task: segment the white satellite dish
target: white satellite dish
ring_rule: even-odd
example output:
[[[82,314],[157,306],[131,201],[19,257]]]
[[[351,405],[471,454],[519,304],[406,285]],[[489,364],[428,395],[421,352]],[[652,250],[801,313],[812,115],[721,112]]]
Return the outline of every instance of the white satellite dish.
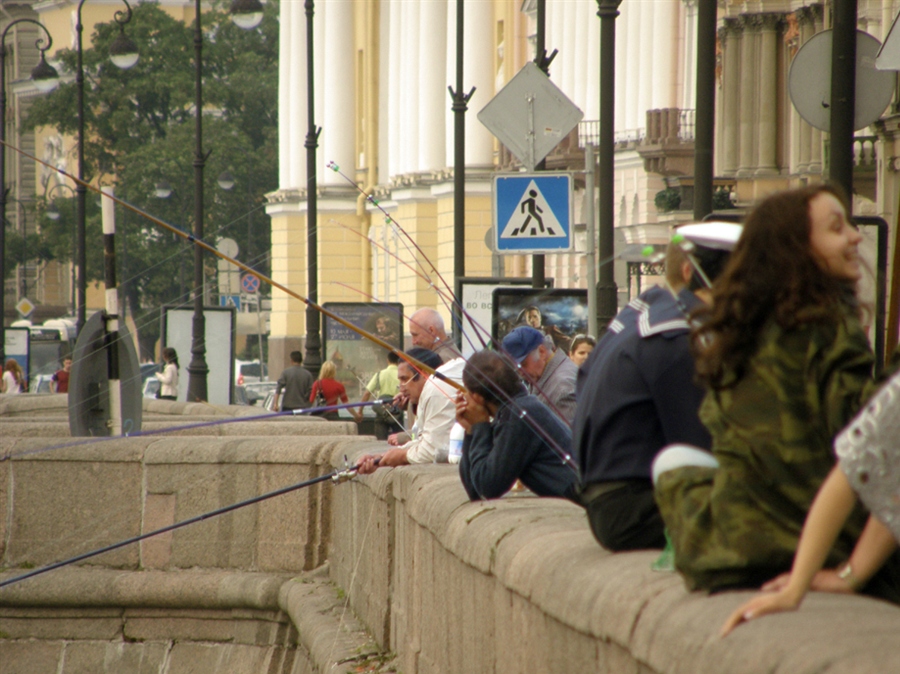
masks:
[[[813,127],[828,132],[830,128],[832,30],[826,30],[815,35],[803,45],[794,58],[790,68],[788,88],[791,101],[802,118]],[[867,33],[857,30],[857,52],[854,130],[865,128],[880,118],[891,101],[896,77],[892,72],[877,70],[874,63],[882,43]]]

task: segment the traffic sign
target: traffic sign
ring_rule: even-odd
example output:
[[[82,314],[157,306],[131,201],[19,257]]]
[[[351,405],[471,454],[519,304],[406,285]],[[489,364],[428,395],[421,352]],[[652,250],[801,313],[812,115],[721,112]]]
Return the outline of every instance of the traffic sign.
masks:
[[[241,299],[240,295],[219,295],[219,305],[222,307],[233,307],[240,310],[241,306]]]
[[[554,173],[543,172],[531,174],[518,173],[494,176],[493,213],[496,251],[501,254],[511,254],[565,252],[573,250],[572,220],[573,206],[572,192],[573,178],[571,173]]]
[[[247,293],[254,293],[258,292],[260,285],[260,279],[255,274],[249,273],[244,273],[241,278],[241,286],[243,291]]]
[[[583,118],[584,114],[550,79],[535,63],[529,61],[488,103],[477,115],[478,119],[520,160],[527,170],[533,170]]]
[[[23,297],[16,305],[16,309],[22,317],[26,318],[35,310],[35,306],[27,297]]]

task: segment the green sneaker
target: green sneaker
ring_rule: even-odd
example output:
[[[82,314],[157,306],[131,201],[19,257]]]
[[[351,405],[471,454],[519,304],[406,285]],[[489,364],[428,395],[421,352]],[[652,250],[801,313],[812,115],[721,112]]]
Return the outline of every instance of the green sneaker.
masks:
[[[651,568],[653,571],[670,572],[675,570],[674,559],[674,549],[668,532],[666,529],[665,534],[666,544],[664,549],[658,558],[651,564]]]

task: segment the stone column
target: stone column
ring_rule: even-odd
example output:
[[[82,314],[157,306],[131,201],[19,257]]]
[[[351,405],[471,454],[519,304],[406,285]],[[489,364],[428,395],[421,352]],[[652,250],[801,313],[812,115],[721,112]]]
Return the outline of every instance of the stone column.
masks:
[[[740,19],[743,30],[741,42],[741,66],[739,116],[740,139],[738,168],[737,175],[742,178],[752,176],[756,166],[757,148],[757,121],[756,117],[758,85],[757,45],[758,31],[758,20],[756,15],[742,15]]]
[[[322,120],[315,120],[323,129],[320,139],[320,149],[318,155],[320,165],[333,161],[347,171],[357,166],[355,125],[357,117],[355,97],[355,68],[353,43],[345,37],[353,34],[353,8],[350,3],[327,2],[317,5],[317,11],[324,13],[324,35],[315,37],[316,60],[324,63],[324,115]],[[324,186],[336,185],[346,187],[346,181],[334,171],[317,172],[319,183]]]
[[[624,40],[617,39],[617,63],[625,63],[624,78],[620,77],[621,73],[616,74],[617,89],[620,78],[623,82],[625,90],[624,102],[625,108],[623,117],[617,115],[615,125],[617,130],[638,128],[644,126],[644,118],[647,111],[640,108],[640,63],[637,55],[642,38],[642,26],[641,22],[642,10],[645,3],[638,2],[634,3],[623,3],[620,7],[620,16],[617,20],[617,36],[624,34]],[[619,59],[618,43],[623,42],[623,59]]]
[[[725,19],[721,34],[723,52],[722,97],[722,114],[724,130],[721,144],[723,148],[722,154],[723,158],[721,173],[726,176],[734,176],[738,170],[740,131],[740,68],[742,25],[738,19]]]
[[[758,157],[755,175],[762,176],[774,175],[779,172],[776,163],[777,121],[777,108],[775,104],[777,99],[777,31],[782,22],[782,15],[774,13],[758,15],[760,33],[759,52],[758,135]]]
[[[419,92],[418,109],[418,155],[416,165],[416,171],[427,171],[440,169],[446,166],[445,145],[446,119],[449,115],[449,96],[441,75],[446,72],[446,61],[449,54],[447,47],[447,29],[448,9],[446,0],[432,0],[420,4],[417,33],[418,39],[418,88]]]
[[[682,0],[684,18],[683,22],[684,28],[684,44],[683,53],[684,61],[682,70],[683,78],[683,88],[681,109],[694,109],[696,105],[696,89],[695,84],[696,66],[696,32],[697,10],[697,0]]]
[[[400,43],[400,62],[397,70],[400,108],[399,113],[401,124],[397,145],[400,161],[397,172],[403,174],[415,171],[417,166],[419,133],[419,96],[418,75],[420,64],[418,59],[419,53],[418,47],[419,41],[429,39],[430,35],[418,33],[420,29],[419,18],[422,3],[415,2],[409,3],[398,3],[400,14],[400,31],[397,35],[392,34],[391,39]]]
[[[279,187],[283,189],[300,187],[306,183],[306,164],[303,145],[307,127],[307,116],[305,99],[306,67],[306,47],[305,14],[301,4],[286,3],[280,7],[279,95]]]
[[[648,56],[650,78],[646,70],[641,72],[650,83],[647,99],[647,108],[675,108],[678,104],[674,83],[677,70],[676,48],[674,42],[676,34],[675,28],[678,24],[677,4],[671,1],[654,3],[652,26],[652,33],[642,43],[642,52]]]
[[[494,94],[493,85],[494,78],[493,69],[495,40],[494,35],[493,4],[477,0],[466,0],[464,22],[465,26],[464,43],[465,54],[464,67],[464,89],[467,93],[474,85],[476,91],[468,106],[466,121],[466,167],[479,166],[486,167],[493,165],[493,135],[477,120],[476,113],[490,101]],[[449,94],[445,98],[445,106],[450,107]],[[451,82],[455,82],[455,74]],[[447,139],[452,143],[452,137]]]

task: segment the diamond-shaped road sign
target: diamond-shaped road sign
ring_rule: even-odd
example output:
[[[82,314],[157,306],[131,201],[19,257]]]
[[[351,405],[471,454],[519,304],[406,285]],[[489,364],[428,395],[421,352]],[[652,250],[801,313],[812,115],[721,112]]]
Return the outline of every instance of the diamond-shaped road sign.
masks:
[[[529,171],[533,170],[583,118],[584,114],[550,79],[534,62],[528,62],[478,114],[478,119],[518,158]]]

